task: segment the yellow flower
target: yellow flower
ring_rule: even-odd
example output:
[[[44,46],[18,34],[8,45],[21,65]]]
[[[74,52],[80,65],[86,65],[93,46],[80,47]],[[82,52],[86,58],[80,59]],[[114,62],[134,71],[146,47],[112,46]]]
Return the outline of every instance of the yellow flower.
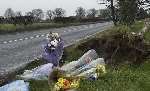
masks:
[[[62,84],[64,83],[58,82],[55,84],[61,88],[65,85]]]
[[[71,84],[71,88],[78,88],[79,86],[79,80],[73,80],[73,82]]]
[[[59,78],[57,83],[55,84],[61,88],[64,86],[64,79],[63,78]]]
[[[57,85],[55,83],[54,90],[55,91],[59,91],[61,88]]]
[[[57,84],[56,82],[55,87],[56,91],[59,91],[60,89],[64,89],[64,90],[72,88],[78,88],[79,86],[79,80],[76,79],[72,81],[72,82],[68,80],[63,78],[59,78]]]
[[[98,64],[96,68],[96,72],[98,76],[103,75],[106,73],[105,65],[102,65]]]
[[[58,82],[63,83],[64,81],[64,79],[63,78],[59,78],[58,81]]]

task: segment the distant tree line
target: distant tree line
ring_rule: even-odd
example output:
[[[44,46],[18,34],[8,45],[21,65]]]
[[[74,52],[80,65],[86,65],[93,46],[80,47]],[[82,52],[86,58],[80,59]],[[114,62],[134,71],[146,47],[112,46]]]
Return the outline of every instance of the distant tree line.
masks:
[[[0,23],[3,24],[14,24],[14,25],[18,24],[22,24],[26,25],[31,24],[35,22],[35,18],[31,16],[14,16],[16,17],[3,18],[5,17],[0,17]]]
[[[75,12],[76,14],[77,15],[73,16],[66,17],[66,12],[65,10],[61,8],[57,8],[53,10],[48,10],[46,11],[46,15],[45,15],[43,10],[41,9],[33,9],[32,11],[24,13],[26,14],[24,16],[21,11],[14,12],[11,8],[9,8],[5,11],[4,16],[1,16],[0,19],[0,23],[9,24],[14,24],[14,25],[18,24],[22,24],[26,25],[39,22],[52,22],[61,23],[59,22],[63,23],[78,22],[93,22],[97,21],[104,20],[105,17],[106,19],[106,15],[108,19],[111,16],[108,16],[110,12],[100,12],[105,14],[100,14],[98,18],[98,14],[98,10],[97,10],[94,8],[87,10],[83,9],[85,8],[79,7],[78,7]],[[44,21],[43,18],[46,18]],[[100,16],[102,18],[99,18]]]

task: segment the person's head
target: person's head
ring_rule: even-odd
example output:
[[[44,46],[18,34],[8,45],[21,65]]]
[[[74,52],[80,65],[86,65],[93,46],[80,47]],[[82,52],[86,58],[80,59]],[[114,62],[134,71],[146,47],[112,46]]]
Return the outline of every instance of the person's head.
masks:
[[[54,33],[50,32],[48,36],[48,40],[50,40],[51,41],[56,39],[57,41],[60,37],[58,33]]]

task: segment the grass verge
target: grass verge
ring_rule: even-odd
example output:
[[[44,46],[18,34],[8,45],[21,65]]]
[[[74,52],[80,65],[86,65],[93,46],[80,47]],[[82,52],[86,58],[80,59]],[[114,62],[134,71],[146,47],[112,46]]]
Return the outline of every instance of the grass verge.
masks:
[[[119,67],[118,70],[115,70],[108,67],[107,69],[107,73],[104,77],[99,79],[95,81],[82,80],[80,86],[79,91],[149,91],[150,89],[150,76],[149,78],[150,72],[150,63],[145,63],[140,66],[141,67],[136,68],[129,66],[127,66]]]
[[[149,91],[150,89],[150,76],[149,78],[150,72],[150,62],[146,61],[148,62],[146,62],[140,66],[135,68],[131,66],[125,65],[121,67],[116,68],[118,69],[114,69],[108,66],[106,67],[107,69],[107,73],[104,77],[100,78],[99,79],[95,81],[87,80],[81,80],[79,89],[76,91]],[[51,87],[49,86],[47,81],[45,80],[38,81],[32,80],[28,82],[30,82],[30,91],[50,91]]]
[[[86,24],[91,24],[89,23],[32,23],[34,24],[24,25],[20,25],[16,24],[18,25],[10,24],[0,24],[0,34],[13,33],[17,32],[32,31],[44,29],[57,28],[69,26],[76,26]]]

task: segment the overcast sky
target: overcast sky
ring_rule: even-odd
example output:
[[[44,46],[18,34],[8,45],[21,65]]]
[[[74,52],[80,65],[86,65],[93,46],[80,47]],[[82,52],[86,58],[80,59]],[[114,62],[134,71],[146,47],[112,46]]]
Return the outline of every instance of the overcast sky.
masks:
[[[99,6],[97,3],[97,0],[0,0],[0,15],[4,15],[4,13],[7,8],[11,8],[15,11],[22,11],[24,13],[28,11],[32,11],[30,10],[39,8],[45,11],[49,9],[54,10],[52,9],[58,8],[62,8],[66,10],[67,15],[72,15],[76,14],[74,13],[77,7],[81,6],[86,9],[94,8],[99,9],[99,8],[103,8],[106,6],[104,5]]]

